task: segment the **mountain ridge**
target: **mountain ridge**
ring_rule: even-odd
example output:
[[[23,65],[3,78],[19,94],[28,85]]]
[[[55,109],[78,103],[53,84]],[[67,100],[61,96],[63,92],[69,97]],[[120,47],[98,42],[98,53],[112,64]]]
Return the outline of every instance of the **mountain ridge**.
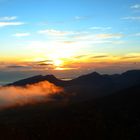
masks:
[[[39,75],[31,77],[14,82],[7,85],[5,86],[25,86],[31,84],[33,84],[44,81],[47,81],[54,84],[54,85],[62,87],[66,93],[70,95],[72,100],[88,100],[91,98],[97,98],[109,95],[124,89],[131,87],[140,83],[140,70],[130,70],[132,71],[127,71],[121,74],[116,74],[110,75],[104,74],[100,74],[96,72],[94,72],[84,75],[82,75],[74,79],[67,81],[61,80],[57,78],[53,75],[44,75],[46,76]],[[76,96],[71,96],[74,94]]]
[[[107,78],[111,80],[115,80],[114,79],[118,80],[119,78],[124,79],[133,78],[134,80],[138,78],[139,80],[140,76],[140,70],[131,70],[127,71],[121,74],[111,74],[113,75],[105,74],[101,74],[97,72],[93,72],[88,74],[82,75],[78,77],[71,80],[66,80],[68,81],[62,80],[57,78],[53,75],[52,74],[43,76],[44,75],[36,75],[28,78],[22,79],[12,83],[7,84],[9,87],[9,85],[20,86],[24,86],[28,84],[31,84],[47,80],[48,81],[57,85],[57,84],[64,83],[70,83],[75,82],[75,83],[82,80],[87,82],[89,82],[87,81],[92,82],[96,79],[96,80],[107,79]],[[63,84],[62,85],[63,87]]]

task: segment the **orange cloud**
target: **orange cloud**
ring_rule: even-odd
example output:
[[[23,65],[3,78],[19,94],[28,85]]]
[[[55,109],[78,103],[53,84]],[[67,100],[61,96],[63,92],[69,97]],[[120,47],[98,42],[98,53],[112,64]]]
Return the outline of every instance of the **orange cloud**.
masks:
[[[32,85],[28,85],[25,87],[18,87],[14,86],[6,87],[1,87],[0,90],[0,109],[6,108],[9,107],[18,105],[20,106],[28,104],[36,103],[46,101],[51,100],[52,95],[58,94],[63,91],[63,89],[54,85],[54,84],[47,82],[49,81],[45,81],[43,82],[37,83]]]

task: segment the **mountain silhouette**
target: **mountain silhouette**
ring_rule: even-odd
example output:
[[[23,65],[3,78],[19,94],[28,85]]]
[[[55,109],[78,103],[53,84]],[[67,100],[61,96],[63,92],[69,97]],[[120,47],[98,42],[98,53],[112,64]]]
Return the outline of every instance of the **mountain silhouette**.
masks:
[[[31,77],[17,81],[13,83],[8,84],[8,86],[13,86],[11,85],[16,86],[25,86],[29,84],[33,84],[44,81],[48,81],[56,85],[63,85],[63,83],[64,81],[58,79],[53,75],[48,75],[44,76],[40,75],[36,75],[36,76]]]
[[[70,140],[75,139],[82,139],[82,138],[86,139],[103,140],[107,139],[116,140],[135,140],[140,139],[140,133],[139,135],[140,125],[140,115],[139,117],[140,112],[139,108],[140,104],[140,83],[128,88],[123,89],[110,95],[100,98],[81,102],[77,102],[63,106],[59,106],[57,103],[52,107],[48,107],[52,105],[45,103],[29,106],[25,106],[17,108],[13,108],[8,110],[4,110],[0,112],[0,130],[1,132],[0,139],[9,140],[9,135],[11,140],[17,140],[21,138],[24,140],[32,139],[35,140],[42,139],[40,140],[49,139],[66,139]],[[124,75],[130,77],[130,75],[134,78],[133,72],[127,72],[121,75],[124,79]],[[138,78],[139,73],[134,72]]]
[[[1,131],[0,139],[9,140],[9,136],[11,140],[16,140],[20,139],[25,140],[31,139],[35,140],[42,139],[40,140],[49,139],[65,139],[69,140],[74,139],[86,139],[103,140],[107,139],[116,140],[135,140],[140,139],[140,133],[139,135],[140,125],[140,109],[139,111],[140,103],[140,70],[133,70],[118,74],[109,75],[105,74],[100,74],[96,72],[81,76],[74,79],[68,81],[64,81],[59,79],[52,75],[48,75],[44,76],[40,75],[21,80],[13,83],[9,84],[9,86],[24,86],[28,84],[32,84],[47,80],[48,81],[56,85],[62,86],[68,95],[75,95],[73,96],[68,96],[70,101],[60,100],[55,100],[55,102],[48,102],[23,106],[15,107],[5,110],[0,111],[0,133]]]
[[[140,70],[130,70],[132,71],[128,71],[121,74],[115,74],[111,75],[103,74],[102,75],[96,72],[92,72],[92,73],[80,76],[74,79],[68,81],[62,80],[61,80],[57,78],[53,75],[48,75],[44,76],[40,75],[35,76],[20,80],[13,83],[8,84],[8,85],[23,86],[27,85],[28,84],[32,84],[40,82],[45,80],[50,82],[56,85],[63,86],[69,86],[75,84],[85,84],[85,83],[94,85],[95,84],[103,82],[112,82],[121,84],[123,83],[127,85],[127,84],[132,85],[138,83],[140,79]]]
[[[43,81],[48,81],[58,86],[59,86],[63,87],[68,94],[74,94],[75,96],[71,98],[74,100],[83,100],[105,96],[116,92],[121,90],[127,88],[134,86],[140,83],[140,70],[129,70],[131,71],[127,71],[121,74],[116,74],[110,75],[104,74],[100,74],[96,72],[93,72],[89,74],[83,75],[71,80],[67,81],[62,80],[57,78],[53,75],[47,75],[45,76],[39,75],[25,79],[17,81],[13,83],[6,85],[7,86],[25,86],[28,84],[32,84],[37,83]]]

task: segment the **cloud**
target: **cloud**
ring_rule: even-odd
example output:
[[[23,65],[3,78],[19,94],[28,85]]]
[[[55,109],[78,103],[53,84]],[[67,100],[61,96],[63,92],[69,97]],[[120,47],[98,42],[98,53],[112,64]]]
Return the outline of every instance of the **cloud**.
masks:
[[[78,68],[72,67],[56,67],[55,70],[58,71],[67,71],[72,70],[76,70]]]
[[[124,20],[140,20],[140,16],[130,16],[126,17],[121,18]]]
[[[37,32],[40,34],[46,35],[57,36],[63,36],[73,34],[75,33],[71,31],[63,31],[51,29],[46,29],[48,30],[41,30]]]
[[[129,54],[128,54],[122,57],[119,58],[121,59],[137,59],[137,61],[140,57],[140,53],[131,53]]]
[[[124,35],[120,33],[113,34],[111,33],[106,33],[104,34],[83,34],[76,36],[75,37],[76,40],[88,43],[88,42],[91,43],[97,44],[102,43],[113,43],[112,39],[116,39],[114,40],[122,38]]]
[[[124,36],[124,35],[119,33],[117,34],[113,34],[107,33],[109,34],[98,34],[97,33],[96,38],[101,39],[112,39],[110,38],[118,39]]]
[[[0,17],[0,20],[3,21],[9,21],[17,19],[17,16],[6,16],[4,17]]]
[[[92,17],[88,16],[75,16],[74,19],[75,20],[79,21],[82,20],[88,19]]]
[[[110,56],[107,55],[99,55],[95,56],[90,57],[92,58],[105,58]]]
[[[109,30],[113,28],[111,27],[104,27],[96,26],[92,26],[94,27],[90,27],[89,29],[96,30]]]
[[[7,64],[9,63],[5,64],[0,64],[0,69],[4,71],[10,71],[8,72],[15,71],[27,71],[25,72],[30,71],[38,71],[47,70],[51,70],[55,68],[54,63],[52,60],[46,60],[42,61],[33,61],[23,62],[15,63]]]
[[[89,55],[79,55],[77,56],[73,57],[77,59],[88,57],[87,56]]]
[[[134,5],[133,5],[129,8],[134,9],[140,9],[140,4],[136,4]]]
[[[94,61],[95,63],[95,60],[99,60],[103,61],[101,60],[108,58],[106,59],[113,57],[110,55],[101,53],[97,54],[99,53],[95,54],[91,54],[83,55],[80,55],[73,58],[79,59],[83,59],[84,60],[85,59],[87,61]]]
[[[29,64],[27,65],[28,64],[24,65],[17,64],[15,65],[8,65],[4,67],[7,68],[10,70],[12,69],[13,70],[18,70],[16,69],[21,70],[19,69],[24,70],[26,69],[27,70],[32,69],[32,65]]]
[[[110,56],[105,54],[101,54],[97,55],[99,54],[95,55],[89,55],[91,54],[87,55],[89,54],[85,55],[82,55],[76,56],[73,58],[78,59],[90,59],[90,60],[94,58],[95,59],[101,59],[99,58],[103,59],[101,58],[106,58]]]
[[[37,65],[42,66],[46,66],[44,67],[49,66],[53,66],[53,61],[51,60],[42,60],[44,61],[39,61],[35,62]]]
[[[13,26],[17,26],[25,24],[26,23],[20,22],[15,22],[17,21],[13,22],[9,22],[3,21],[5,22],[0,22],[0,27]]]
[[[0,17],[0,27],[11,26],[17,26],[25,24],[25,23],[18,21],[14,21],[18,18],[15,16],[6,16],[4,17]]]
[[[30,85],[28,85],[25,87],[18,87],[14,86],[4,87],[0,87],[0,109],[16,106],[22,106],[28,104],[34,104],[40,102],[48,101],[53,99],[53,95],[60,94],[58,93],[63,92],[63,89],[54,85],[54,84],[48,82],[48,81],[44,81],[42,82]]]
[[[52,60],[42,60],[40,61],[36,61],[39,63],[52,63]]]
[[[64,41],[63,43],[67,44],[71,44],[75,43],[75,41],[71,41],[67,40],[69,41]]]
[[[9,65],[11,66],[7,66],[7,68],[24,68],[26,66],[14,65]]]
[[[41,63],[37,65],[44,66],[52,66],[54,64],[46,63]]]
[[[60,25],[64,24],[71,23],[83,20],[86,20],[92,18],[92,16],[75,16],[70,19],[63,21],[56,21],[50,22],[52,21],[45,21],[38,24],[42,25]]]
[[[24,37],[32,35],[31,34],[27,32],[23,33],[19,33],[13,34],[13,36],[18,37]]]
[[[131,36],[135,36],[139,37],[140,35],[140,33],[136,33]]]
[[[140,56],[123,56],[125,57],[121,57],[121,59],[135,59],[140,57]]]

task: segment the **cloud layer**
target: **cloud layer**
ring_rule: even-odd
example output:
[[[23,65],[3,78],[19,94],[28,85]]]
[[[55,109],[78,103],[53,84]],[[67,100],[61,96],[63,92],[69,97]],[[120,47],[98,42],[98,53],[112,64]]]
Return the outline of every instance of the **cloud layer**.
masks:
[[[140,4],[136,4],[134,5],[133,5],[129,8],[134,9],[140,9]]]
[[[17,26],[25,24],[25,23],[18,21],[16,21],[17,17],[15,16],[6,16],[4,17],[0,17],[0,27],[11,26]]]
[[[54,85],[54,84],[47,82],[49,81],[46,81],[38,83],[32,85],[28,85],[25,87],[18,87],[14,86],[6,87],[1,87],[0,90],[0,109],[6,108],[14,106],[22,106],[28,104],[35,104],[35,103],[47,101],[52,99],[51,96],[57,94],[58,94],[63,91],[63,89]]]
[[[17,33],[13,34],[13,36],[18,37],[23,37],[30,36],[30,33],[26,32],[22,33]]]

